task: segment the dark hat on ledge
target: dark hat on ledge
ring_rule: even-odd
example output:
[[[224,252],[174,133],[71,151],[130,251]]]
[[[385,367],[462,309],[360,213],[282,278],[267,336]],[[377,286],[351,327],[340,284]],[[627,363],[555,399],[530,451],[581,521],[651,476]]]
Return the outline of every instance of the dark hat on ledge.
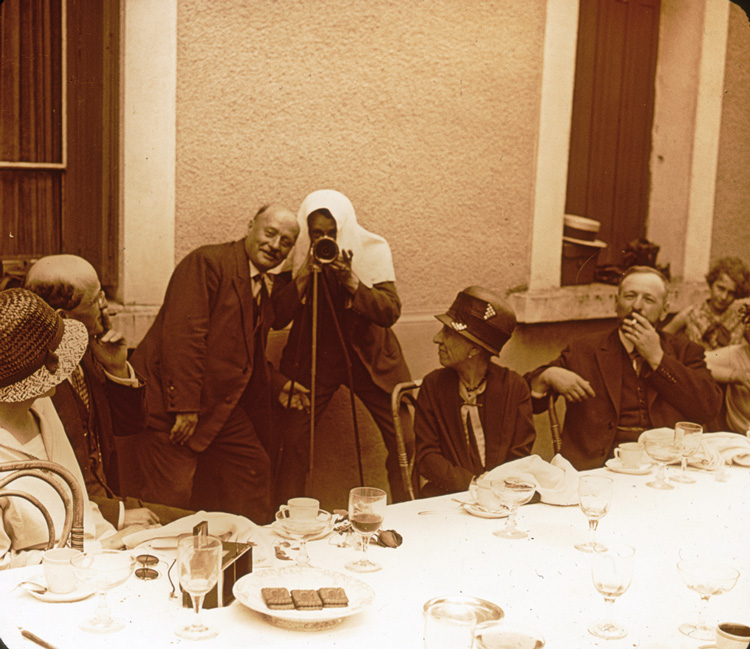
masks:
[[[471,286],[459,292],[451,306],[445,314],[434,316],[443,324],[494,355],[498,355],[506,342],[510,339],[516,324],[516,315],[508,303],[500,296],[491,290],[476,286]]]

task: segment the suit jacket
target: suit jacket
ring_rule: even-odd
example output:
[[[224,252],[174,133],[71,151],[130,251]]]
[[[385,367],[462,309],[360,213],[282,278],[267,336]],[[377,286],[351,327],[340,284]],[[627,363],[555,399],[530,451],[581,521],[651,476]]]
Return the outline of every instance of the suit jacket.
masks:
[[[615,441],[620,412],[623,370],[623,362],[629,362],[615,328],[609,331],[573,341],[556,360],[526,375],[529,381],[549,366],[563,367],[575,372],[590,383],[596,395],[581,402],[568,402],[562,434],[563,439],[562,454],[579,470],[603,466]],[[706,424],[717,416],[721,408],[722,394],[707,368],[702,347],[682,337],[673,336],[660,332],[661,343],[664,354],[662,362],[655,371],[646,362],[641,377],[646,386],[647,409],[652,427],[672,427],[678,421],[684,420]],[[547,404],[547,399],[534,399],[534,412],[542,412]]]
[[[120,486],[117,455],[114,436],[132,435],[143,431],[146,421],[145,386],[133,387],[122,385],[107,379],[100,365],[93,358],[88,350],[81,361],[90,400],[90,409],[87,413],[79,396],[68,380],[57,386],[53,399],[54,404],[82,471],[89,497],[96,502],[105,518],[116,526],[119,518]],[[91,469],[86,434],[90,429],[98,432],[105,482],[101,482]]]
[[[383,282],[370,287],[361,282],[353,296],[347,297],[345,307],[336,311],[345,340],[363,364],[375,384],[389,394],[397,383],[410,381],[410,374],[397,338],[391,328],[400,317],[401,305],[394,282]],[[299,345],[310,347],[310,342],[307,338],[303,309],[305,305],[299,300],[296,291],[288,290],[279,294],[275,303],[277,317],[273,327],[284,327],[294,316],[294,321],[281,361],[282,372],[309,387],[310,369],[309,365],[294,366]],[[325,363],[320,363],[316,371],[323,374],[327,367]]]
[[[199,418],[195,432],[186,445],[197,453],[203,451],[219,433],[233,410],[239,403],[254,373],[262,372],[260,384],[267,387],[269,394],[277,394],[286,380],[265,362],[265,342],[269,326],[274,321],[272,301],[267,299],[258,319],[252,292],[249,263],[243,240],[205,246],[190,252],[176,267],[170,280],[162,307],[148,332],[131,357],[131,363],[144,376],[147,385],[148,427],[156,431],[170,432],[177,412],[199,412]],[[281,291],[291,276],[287,273],[275,276],[273,292]],[[262,350],[256,350],[256,326],[261,327],[257,338],[264,346]],[[266,431],[257,431],[261,439]]]
[[[414,425],[416,440],[416,466],[419,474],[428,480],[441,493],[450,493],[468,489],[472,477],[506,462],[529,454],[536,436],[532,418],[532,405],[528,387],[522,377],[509,369],[492,363],[488,369],[482,417],[486,449],[486,461],[483,467],[477,452],[467,445],[461,415],[462,401],[459,392],[459,381],[457,373],[449,368],[438,369],[425,376],[418,395]]]

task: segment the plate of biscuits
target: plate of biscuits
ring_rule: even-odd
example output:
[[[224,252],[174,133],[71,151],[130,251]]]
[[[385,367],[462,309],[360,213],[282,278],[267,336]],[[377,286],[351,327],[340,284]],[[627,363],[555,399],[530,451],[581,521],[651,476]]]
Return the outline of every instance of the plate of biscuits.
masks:
[[[375,598],[375,593],[368,584],[348,574],[310,567],[291,566],[285,568],[260,570],[244,576],[234,584],[233,591],[236,599],[245,606],[261,615],[270,623],[283,628],[304,631],[322,630],[336,625],[345,618],[360,612],[370,606]]]

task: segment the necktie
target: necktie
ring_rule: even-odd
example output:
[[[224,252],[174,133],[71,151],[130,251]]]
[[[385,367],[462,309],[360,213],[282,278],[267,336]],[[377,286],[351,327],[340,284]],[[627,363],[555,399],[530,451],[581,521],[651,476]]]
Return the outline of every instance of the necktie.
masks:
[[[79,397],[84,406],[86,411],[89,412],[90,408],[90,397],[81,366],[77,365],[75,369],[70,376],[70,381],[76,393]]]

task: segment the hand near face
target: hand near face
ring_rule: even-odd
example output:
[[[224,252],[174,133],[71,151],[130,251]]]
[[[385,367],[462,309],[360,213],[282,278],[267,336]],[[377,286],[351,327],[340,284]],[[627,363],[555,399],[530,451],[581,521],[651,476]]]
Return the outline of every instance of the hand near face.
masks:
[[[356,292],[360,282],[358,278],[352,270],[353,251],[348,250],[341,250],[335,260],[329,266],[335,271],[340,282],[352,293]]]
[[[129,374],[127,366],[127,342],[123,334],[117,330],[109,329],[104,331],[101,335],[91,338],[90,343],[90,348],[95,359],[99,361],[106,371],[114,376],[121,378],[127,378]],[[106,325],[110,324],[107,317]]]
[[[623,320],[620,327],[623,335],[626,339],[632,342],[637,350],[644,359],[653,369],[657,368],[663,357],[663,352],[659,335],[654,326],[643,316],[637,312],[633,312],[631,315]]]
[[[176,414],[175,422],[170,432],[170,440],[173,444],[180,445],[184,445],[193,435],[197,426],[198,420],[198,412],[185,412]]]
[[[574,402],[580,402],[596,395],[589,382],[573,371],[559,367],[549,367],[542,372],[538,377],[546,388],[544,391],[553,390],[564,397],[567,401]],[[537,389],[532,384],[532,388],[536,391],[543,391]]]

